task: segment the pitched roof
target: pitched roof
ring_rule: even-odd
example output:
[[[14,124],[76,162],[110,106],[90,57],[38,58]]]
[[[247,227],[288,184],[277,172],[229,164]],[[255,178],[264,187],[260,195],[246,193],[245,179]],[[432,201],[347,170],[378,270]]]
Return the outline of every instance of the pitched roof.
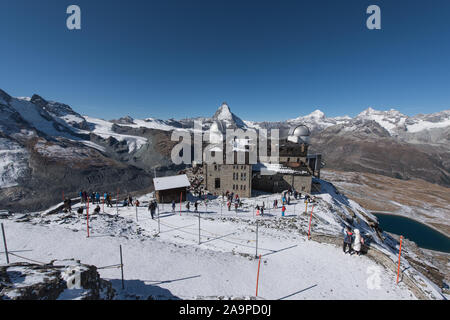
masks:
[[[190,186],[190,183],[185,173],[181,175],[154,178],[153,180],[155,188],[156,191],[163,190],[186,187]]]

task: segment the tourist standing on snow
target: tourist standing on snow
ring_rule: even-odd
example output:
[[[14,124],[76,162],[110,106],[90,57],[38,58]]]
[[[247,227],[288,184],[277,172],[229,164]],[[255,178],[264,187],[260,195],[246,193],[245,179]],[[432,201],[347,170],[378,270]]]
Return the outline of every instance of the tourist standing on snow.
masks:
[[[175,212],[175,202],[176,201],[172,200],[172,212]]]
[[[363,243],[364,245],[364,240],[361,236],[360,231],[359,229],[355,229],[354,232],[355,232],[355,236],[353,244],[353,248],[356,253],[359,256],[361,253],[361,248]]]
[[[227,203],[228,211],[230,211],[231,206],[231,202],[229,199]]]
[[[276,209],[277,209],[277,204],[278,202],[276,198],[273,203],[273,208]]]
[[[112,198],[111,194],[108,193],[106,198],[107,200],[106,199],[107,203],[107,208],[108,206],[112,208],[113,207],[112,202]]]
[[[190,203],[191,202],[187,201],[186,206],[187,211],[189,212],[190,210]]]
[[[149,203],[148,210],[150,211],[152,219],[154,219],[154,215],[156,207],[156,202],[154,201],[150,201]]]
[[[352,250],[352,245],[351,247],[353,234],[351,231],[350,227],[347,227],[345,231],[344,232],[345,236],[344,239],[343,250],[345,254],[347,253],[346,249],[348,246],[348,251],[351,255],[353,253]]]
[[[100,196],[99,192],[95,192],[97,193],[95,195],[97,204],[100,204]]]
[[[195,212],[198,212],[198,203],[196,200],[194,204],[195,210]]]
[[[282,215],[284,218],[285,214],[286,208],[284,204],[282,207]]]

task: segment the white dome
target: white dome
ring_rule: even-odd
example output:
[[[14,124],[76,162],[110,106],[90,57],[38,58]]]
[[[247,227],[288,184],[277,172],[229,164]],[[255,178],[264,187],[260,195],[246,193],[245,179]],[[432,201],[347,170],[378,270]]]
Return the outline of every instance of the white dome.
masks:
[[[290,135],[292,135],[298,137],[310,136],[310,131],[307,126],[301,125],[293,128],[291,128],[291,131]]]

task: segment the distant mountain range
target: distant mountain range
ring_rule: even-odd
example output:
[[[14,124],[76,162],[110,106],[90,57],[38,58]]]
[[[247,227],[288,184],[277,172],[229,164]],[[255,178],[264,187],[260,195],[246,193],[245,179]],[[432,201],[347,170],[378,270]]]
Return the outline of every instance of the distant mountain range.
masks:
[[[369,108],[353,118],[347,116],[328,118],[319,109],[308,115],[281,122],[262,122],[244,121],[234,114],[226,103],[222,104],[212,117],[161,120],[152,118],[134,119],[128,116],[109,121],[81,115],[65,104],[47,100],[35,94],[30,98],[14,98],[0,88],[0,207],[21,210],[38,210],[62,199],[62,195],[75,196],[80,189],[106,191],[116,191],[118,187],[124,193],[151,188],[154,169],[163,174],[174,172],[183,167],[174,165],[170,159],[170,153],[176,142],[170,141],[171,131],[176,128],[193,129],[195,119],[202,120],[205,130],[216,120],[221,120],[228,128],[285,128],[299,124],[307,125],[312,131],[311,144],[312,152],[319,152],[323,154],[326,167],[339,170],[375,173],[402,179],[417,178],[450,187],[450,110],[411,117],[406,116],[395,110],[377,111]]]

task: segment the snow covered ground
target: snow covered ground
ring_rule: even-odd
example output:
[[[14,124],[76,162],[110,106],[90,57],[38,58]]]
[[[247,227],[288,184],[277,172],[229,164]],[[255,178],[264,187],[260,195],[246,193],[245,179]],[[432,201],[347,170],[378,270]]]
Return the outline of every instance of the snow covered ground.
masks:
[[[124,258],[125,291],[120,290],[120,269],[99,269],[100,274],[103,278],[111,280],[121,299],[152,296],[163,299],[179,298],[184,299],[212,299],[233,297],[248,298],[255,295],[258,260],[256,256],[256,220],[258,220],[258,253],[261,257],[261,265],[258,296],[265,299],[417,299],[406,283],[395,284],[396,276],[394,272],[366,256],[345,255],[340,247],[315,241],[314,234],[338,234],[343,231],[331,213],[345,202],[347,209],[358,213],[358,205],[335,194],[324,193],[318,197],[318,203],[314,206],[311,230],[313,237],[310,241],[307,236],[312,205],[310,203],[306,214],[303,200],[293,200],[287,209],[286,216],[282,218],[280,210],[266,210],[264,217],[256,217],[252,206],[265,202],[267,208],[278,195],[263,195],[250,199],[243,199],[244,207],[236,212],[227,210],[220,199],[213,199],[200,205],[200,245],[198,236],[199,220],[197,213],[187,211],[184,204],[177,204],[175,213],[168,204],[160,205],[160,233],[157,219],[152,219],[146,207],[139,207],[136,218],[136,207],[119,207],[117,217],[115,208],[104,208],[105,212],[98,215],[92,214],[92,204],[90,210],[90,237],[87,238],[86,215],[70,214],[37,214],[1,220],[5,226],[9,249],[18,255],[41,262],[48,262],[53,259],[75,258],[86,264],[93,264],[98,267],[119,264],[119,245],[122,245]],[[152,195],[140,197],[141,205],[145,205]],[[368,236],[370,231],[364,228],[364,222],[360,220],[359,226]],[[372,245],[385,252],[383,246],[375,241]],[[424,278],[424,283],[432,291],[436,289]],[[5,256],[0,254],[0,263],[5,263]],[[12,255],[11,261],[24,261]]]

